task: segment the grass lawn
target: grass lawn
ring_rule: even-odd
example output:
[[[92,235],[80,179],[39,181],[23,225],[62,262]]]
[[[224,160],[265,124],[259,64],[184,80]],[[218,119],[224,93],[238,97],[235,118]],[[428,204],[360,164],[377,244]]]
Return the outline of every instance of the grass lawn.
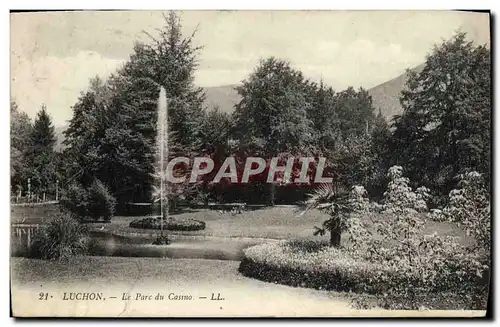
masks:
[[[194,210],[174,215],[179,218],[194,219],[206,222],[206,230],[185,232],[177,231],[168,231],[169,234],[193,235],[227,237],[240,237],[282,239],[299,238],[320,239],[320,236],[313,236],[314,226],[320,226],[328,216],[316,210],[309,211],[301,217],[294,207],[277,206],[248,211],[234,215],[206,209]],[[125,217],[119,216],[113,218],[111,222],[104,227],[104,231],[121,234],[154,235],[158,231],[132,228],[128,227],[130,222],[138,217]],[[428,220],[424,229],[424,233],[429,234],[435,232],[443,236],[459,236],[461,243],[467,244],[470,240],[461,229],[452,223],[444,222],[437,222]],[[365,217],[365,222],[368,226],[372,225],[371,220],[384,219],[382,214],[375,214],[370,217]],[[103,223],[96,223],[92,226],[97,229],[102,227]],[[321,238],[327,239],[327,235]]]
[[[302,238],[319,239],[319,236],[313,236],[314,226],[320,226],[327,216],[316,210],[310,211],[301,216],[295,208],[290,206],[277,206],[253,210],[249,210],[233,216],[229,213],[221,213],[217,210],[201,209],[188,209],[182,213],[174,215],[179,218],[194,219],[206,222],[206,230],[185,232],[175,231],[168,231],[169,234],[191,235],[225,237],[241,237],[279,239]],[[130,228],[129,223],[138,217],[115,216],[110,223],[95,223],[89,224],[95,229],[100,229],[105,224],[104,231],[118,234],[135,235],[150,237],[156,235],[158,231],[152,230]],[[40,223],[54,212],[54,207],[42,208],[27,208],[11,207],[11,223],[17,223],[23,221],[27,223]],[[470,240],[461,229],[452,223],[444,222],[437,222],[428,220],[425,226],[424,233],[429,234],[436,232],[440,235],[458,236],[463,244],[468,244]],[[374,214],[369,217],[365,217],[365,224],[371,225],[371,220],[384,219],[383,215]],[[327,239],[327,235],[322,238]]]
[[[308,215],[299,217],[292,207],[276,207],[256,210],[246,211],[240,214],[232,215],[228,213],[220,213],[216,210],[200,209],[174,215],[177,218],[190,218],[206,222],[206,229],[199,231],[192,231],[186,232],[174,231],[176,232],[168,231],[170,233],[189,235],[196,235],[226,237],[242,237],[284,239],[292,237],[296,238],[309,237],[312,235],[314,225],[320,226],[325,216],[319,212],[312,212]],[[151,233],[151,230],[139,229],[128,227],[130,222],[139,217],[123,217],[119,216],[113,218],[110,224],[106,224],[105,230],[121,233],[135,233],[146,234]],[[95,223],[95,227],[100,227],[104,224]]]

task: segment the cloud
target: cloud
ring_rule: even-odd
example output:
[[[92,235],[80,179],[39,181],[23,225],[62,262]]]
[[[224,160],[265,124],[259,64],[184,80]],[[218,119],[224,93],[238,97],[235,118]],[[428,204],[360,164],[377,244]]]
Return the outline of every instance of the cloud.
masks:
[[[88,85],[89,78],[98,75],[105,78],[113,72],[125,61],[107,58],[94,51],[81,50],[76,55],[61,58],[54,56],[37,57],[32,60],[22,60],[13,53],[11,64],[11,95],[23,110],[33,118],[43,103],[45,104],[56,125],[61,125],[72,116],[71,106],[75,103],[81,91],[85,90]]]

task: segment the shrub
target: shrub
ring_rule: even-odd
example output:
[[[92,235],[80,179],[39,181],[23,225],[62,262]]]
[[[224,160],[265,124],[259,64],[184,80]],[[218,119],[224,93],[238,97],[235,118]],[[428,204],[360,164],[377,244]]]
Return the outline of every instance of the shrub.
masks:
[[[76,184],[71,184],[64,193],[62,197],[60,202],[63,207],[81,219],[88,216],[89,199],[89,195],[88,191],[84,188]]]
[[[352,187],[349,198],[349,202],[354,213],[366,213],[370,211],[370,203],[368,198],[368,194],[366,190],[363,186],[357,185],[356,185]]]
[[[310,253],[317,252],[330,244],[327,243],[329,242],[317,240],[299,239],[294,239],[286,242],[285,245],[286,246],[290,247],[293,251]]]
[[[101,181],[95,180],[88,189],[78,185],[71,185],[66,192],[61,201],[62,205],[67,209],[74,214],[81,220],[102,220],[109,221],[114,213],[116,201],[107,188]]]
[[[384,264],[397,270],[399,276],[397,284],[390,282],[394,285],[383,299],[389,308],[396,304],[396,299],[404,299],[408,305],[415,299],[415,304],[427,292],[435,293],[452,292],[458,296],[468,299],[473,307],[480,307],[484,306],[487,293],[486,288],[488,284],[489,269],[484,253],[480,253],[459,244],[457,238],[451,237],[443,237],[436,234],[430,235],[424,235],[423,227],[424,223],[423,216],[417,212],[418,206],[414,205],[419,202],[424,203],[428,190],[418,188],[414,195],[407,196],[413,192],[406,187],[408,181],[404,181],[395,174],[400,186],[388,190],[390,200],[385,203],[386,218],[378,222],[377,230],[382,237],[381,239],[370,239],[367,244],[367,251],[363,254],[363,258],[374,263]],[[435,209],[430,215],[437,217],[443,213]],[[403,196],[403,188],[407,194]],[[415,307],[409,305],[409,310]]]
[[[403,168],[400,166],[393,166],[388,171],[387,175],[390,180],[386,192],[385,191],[383,201],[384,207],[383,211],[389,213],[396,213],[401,212],[404,210],[414,210],[418,212],[424,212],[428,210],[427,201],[429,198],[429,189],[424,187],[420,187],[413,191],[409,184],[409,179],[403,176]]]
[[[370,204],[364,196],[364,188],[357,186],[352,189],[348,202],[351,208],[349,219],[345,219],[344,230],[349,232],[350,239],[358,242],[350,246],[336,248],[324,247],[305,241],[296,241],[258,246],[245,250],[245,257],[240,266],[240,271],[245,275],[268,281],[293,285],[372,294],[377,305],[391,309],[418,309],[422,307],[437,309],[484,309],[487,301],[490,272],[488,255],[490,223],[488,194],[477,173],[471,173],[461,176],[460,189],[450,192],[450,205],[443,210],[432,210],[430,215],[441,218],[445,217],[462,225],[482,245],[478,248],[461,245],[456,237],[424,234],[425,215],[421,213],[428,211],[429,190],[423,187],[413,190],[409,185],[409,180],[402,176],[403,167],[395,166],[388,171],[390,181],[381,206]],[[369,233],[360,222],[359,216],[369,214],[374,211],[382,211],[384,219],[371,220],[377,232],[368,238]],[[365,297],[360,304],[368,306]]]
[[[192,231],[201,230],[205,229],[205,222],[193,219],[182,219],[171,217],[171,218],[163,220],[163,228],[167,230],[178,231]],[[149,229],[161,229],[161,221],[160,217],[147,217],[145,218],[137,219],[132,221],[128,226],[132,228]]]
[[[384,246],[384,251],[378,252],[373,257],[367,252],[363,258],[343,249],[315,245],[319,244],[299,241],[278,242],[258,245],[244,250],[245,256],[240,265],[239,270],[244,275],[266,281],[294,286],[359,293],[374,294],[379,300],[377,304],[387,308],[412,309],[431,304],[434,309],[443,308],[438,300],[427,304],[428,299],[439,298],[446,293],[454,293],[456,297],[451,305],[454,309],[466,309],[484,308],[487,293],[483,285],[488,276],[481,274],[483,267],[479,266],[475,257],[467,254],[450,239],[427,236],[421,240],[426,244],[421,248],[428,252],[418,257],[407,257],[401,248],[394,247],[391,252]],[[449,303],[445,308],[450,308]]]
[[[384,268],[363,260],[355,260],[345,252],[338,248],[326,246],[320,246],[303,251],[303,245],[308,243],[289,243],[283,241],[279,242],[262,244],[248,248],[244,250],[245,256],[239,267],[239,271],[244,275],[266,281],[294,286],[298,286],[330,290],[375,293],[378,286],[370,282],[370,276],[376,274]]]
[[[89,213],[91,218],[96,219],[102,218],[106,221],[109,221],[113,215],[115,210],[116,200],[111,194],[106,186],[99,180],[95,180],[91,185],[89,191],[89,200],[90,204],[89,209]]]
[[[443,209],[442,214],[449,221],[458,223],[467,233],[476,239],[479,246],[483,247],[484,250],[489,251],[491,240],[491,218],[489,193],[484,183],[482,175],[476,172],[470,172],[459,176],[458,188],[449,192],[449,204]]]
[[[43,259],[64,260],[73,255],[78,255],[85,254],[88,248],[88,242],[89,240],[86,227],[83,225],[69,213],[65,212],[60,212],[53,217],[47,224],[39,228],[34,237],[33,242],[30,247],[30,257]]]
[[[442,222],[447,220],[447,217],[444,215],[442,210],[440,209],[431,209],[429,215],[428,213],[428,218],[434,221]]]

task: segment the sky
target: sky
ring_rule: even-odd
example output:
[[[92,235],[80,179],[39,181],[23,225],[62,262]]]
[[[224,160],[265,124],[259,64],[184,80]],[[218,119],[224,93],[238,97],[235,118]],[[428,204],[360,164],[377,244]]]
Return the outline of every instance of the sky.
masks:
[[[370,88],[400,75],[407,69],[421,64],[434,45],[450,38],[457,31],[468,32],[468,38],[478,44],[489,44],[489,16],[483,13],[440,11],[182,11],[181,15],[183,32],[186,36],[196,30],[195,45],[203,47],[199,55],[199,66],[195,76],[195,83],[200,86],[215,86],[240,83],[251,73],[261,58],[272,56],[288,60],[306,76],[314,80],[322,80],[336,90],[342,90],[349,86]],[[105,78],[118,69],[130,56],[135,41],[149,42],[143,31],[153,34],[165,24],[161,11],[82,11],[84,12],[18,13],[11,14],[11,97],[31,118],[45,104],[56,126],[64,125],[72,117],[72,108],[80,93],[86,90],[90,78],[97,75]]]

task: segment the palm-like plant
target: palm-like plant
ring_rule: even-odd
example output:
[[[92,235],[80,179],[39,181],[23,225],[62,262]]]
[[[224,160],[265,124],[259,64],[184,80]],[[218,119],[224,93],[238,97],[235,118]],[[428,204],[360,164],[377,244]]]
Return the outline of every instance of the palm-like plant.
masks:
[[[330,245],[336,247],[340,246],[341,238],[341,234],[345,229],[347,225],[346,222],[352,212],[352,208],[349,202],[349,193],[345,186],[338,184],[322,184],[313,192],[309,196],[303,205],[304,207],[302,214],[313,209],[317,209],[329,215],[331,217],[323,222],[323,226],[320,228],[314,225],[315,229],[314,235],[325,235],[327,229],[330,233]]]

